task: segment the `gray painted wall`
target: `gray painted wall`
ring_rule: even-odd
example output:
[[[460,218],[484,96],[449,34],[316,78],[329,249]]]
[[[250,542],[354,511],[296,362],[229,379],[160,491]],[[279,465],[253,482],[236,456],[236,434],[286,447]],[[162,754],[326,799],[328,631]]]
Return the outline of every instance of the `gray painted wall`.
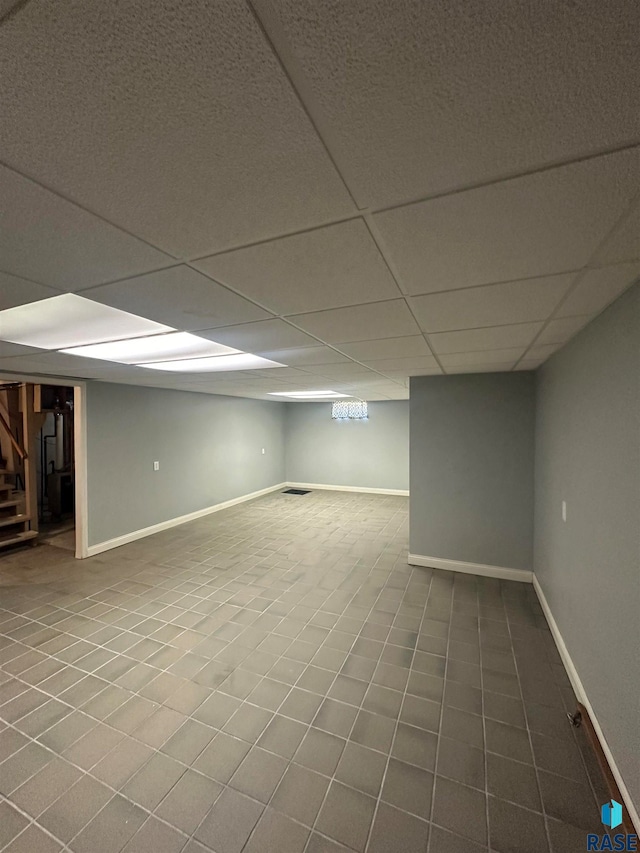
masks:
[[[94,544],[249,493],[285,481],[284,442],[284,404],[220,396],[93,382],[89,382],[87,393],[87,416],[89,545]],[[153,471],[153,460],[160,461],[160,471]]]
[[[538,371],[535,487],[535,572],[617,764],[636,804],[640,808],[640,622],[640,285],[636,285],[551,359]],[[567,501],[567,522],[562,523],[561,501]]]
[[[287,481],[294,482],[405,490],[409,488],[408,438],[409,434],[409,405],[407,401],[369,402],[369,419],[365,421],[332,421],[330,403],[288,403],[286,417],[286,461]]]
[[[413,377],[410,386],[410,550],[412,554],[526,570],[532,569],[533,516],[534,390],[534,378],[531,372]]]

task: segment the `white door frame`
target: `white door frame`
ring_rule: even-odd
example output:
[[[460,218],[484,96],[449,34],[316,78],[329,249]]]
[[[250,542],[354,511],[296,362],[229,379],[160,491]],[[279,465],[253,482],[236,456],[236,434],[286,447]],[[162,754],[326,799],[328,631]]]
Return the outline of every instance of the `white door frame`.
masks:
[[[75,484],[75,558],[80,559],[88,557],[88,487],[87,454],[86,381],[68,377],[29,375],[0,370],[0,381],[18,381],[27,383],[49,385],[59,385],[74,388],[74,440]]]

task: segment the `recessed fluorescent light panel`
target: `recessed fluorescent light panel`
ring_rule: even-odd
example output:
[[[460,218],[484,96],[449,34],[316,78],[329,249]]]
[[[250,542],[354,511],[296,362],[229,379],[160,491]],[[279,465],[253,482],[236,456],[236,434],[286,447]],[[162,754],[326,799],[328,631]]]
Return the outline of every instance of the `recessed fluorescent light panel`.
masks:
[[[263,368],[282,367],[286,365],[247,353],[240,353],[232,355],[222,355],[214,357],[186,359],[156,363],[141,364],[140,366],[152,369],[168,371],[189,373],[202,372],[230,371]]]
[[[63,294],[51,298],[5,310],[0,312],[0,340],[50,350],[58,350],[72,355],[165,371],[185,373],[218,372],[280,367],[285,365],[204,338],[104,305],[74,294]]]
[[[69,354],[135,365],[184,359],[236,354],[239,350],[201,338],[186,332],[173,332],[173,333],[136,338],[67,349],[63,351]]]
[[[329,390],[322,390],[320,391],[302,391],[280,392],[269,392],[270,395],[287,397],[294,399],[328,399],[347,398],[349,395]]]
[[[74,294],[63,294],[51,298],[0,311],[0,340],[51,350],[57,350],[127,338],[133,338],[173,331],[171,327],[98,303]]]

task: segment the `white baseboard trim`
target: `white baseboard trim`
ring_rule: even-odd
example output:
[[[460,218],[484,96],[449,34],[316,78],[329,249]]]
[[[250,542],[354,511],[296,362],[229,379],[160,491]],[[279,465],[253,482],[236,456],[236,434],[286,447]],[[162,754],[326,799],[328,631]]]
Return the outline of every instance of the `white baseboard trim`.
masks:
[[[408,563],[415,566],[433,568],[470,574],[521,582],[531,583],[533,575],[531,571],[473,563],[409,554]]]
[[[287,487],[288,483],[280,483],[273,486],[198,510],[188,514],[170,519],[148,527],[133,531],[124,535],[89,546],[87,550],[86,556],[94,556],[105,551],[121,546],[145,537],[180,525],[228,508],[241,503],[252,500],[267,494]]]
[[[294,488],[314,490],[330,490],[373,494],[388,495],[409,496],[409,490],[405,490],[363,487],[321,484],[301,483],[288,482],[286,485],[287,488]]]
[[[538,580],[534,573],[533,580],[533,585],[565,668],[578,701],[587,709],[597,736],[620,792],[630,818],[636,830],[640,835],[640,818],[637,810],[631,798],[627,787],[619,771],[616,763],[578,673]]]

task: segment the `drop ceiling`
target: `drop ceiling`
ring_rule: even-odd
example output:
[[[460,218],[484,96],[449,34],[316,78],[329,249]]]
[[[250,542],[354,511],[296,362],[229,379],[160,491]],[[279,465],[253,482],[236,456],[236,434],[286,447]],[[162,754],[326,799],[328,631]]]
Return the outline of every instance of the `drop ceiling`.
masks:
[[[369,400],[406,399],[409,375],[535,369],[640,277],[640,137],[636,46],[640,8],[628,2],[603,11],[599,2],[525,4],[367,0],[323,4],[313,0],[122,3],[111,0],[34,0],[0,7],[0,311],[67,293],[284,365],[267,369],[176,373],[3,342],[0,317],[0,372],[84,378],[275,400],[272,394],[327,389]]]

